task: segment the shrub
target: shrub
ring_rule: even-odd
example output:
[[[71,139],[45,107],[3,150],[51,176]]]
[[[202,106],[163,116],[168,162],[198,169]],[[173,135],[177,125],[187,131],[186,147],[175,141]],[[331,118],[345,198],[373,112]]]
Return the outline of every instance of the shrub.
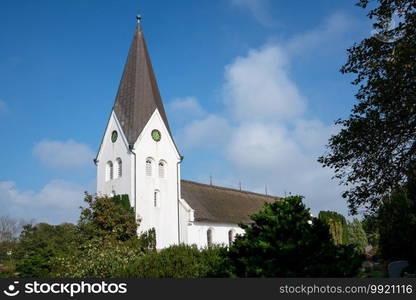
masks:
[[[245,231],[245,235],[238,236],[230,248],[227,257],[228,271],[231,276],[244,277],[350,277],[358,273],[362,257],[357,254],[351,245],[334,245],[330,235],[328,225],[316,218],[311,217],[309,209],[305,208],[301,196],[292,196],[272,203],[266,203],[262,211],[251,216],[253,223],[248,225],[240,225]]]
[[[39,277],[49,277],[54,264],[54,258],[64,256],[70,253],[76,254],[77,247],[79,243],[79,237],[77,229],[75,225],[66,223],[59,225],[50,225],[45,223],[41,223],[36,225],[26,225],[20,237],[20,242],[17,247],[14,255],[18,260],[16,264],[16,269],[20,277],[28,278]]]
[[[55,266],[51,276],[58,277],[63,277],[80,278],[84,277],[91,278],[106,278],[123,277],[130,264],[134,262],[139,256],[143,255],[138,244],[138,240],[134,240],[126,242],[122,242],[117,240],[101,240],[97,238],[91,240],[83,245],[79,255],[70,255],[63,257],[57,257],[53,262]]]
[[[175,245],[164,249],[159,252],[154,252],[138,257],[127,269],[123,277],[152,278],[183,278],[216,277],[222,275],[223,259],[220,253],[223,249],[219,247],[215,247],[200,250],[194,245],[190,246],[181,244],[183,245]]]

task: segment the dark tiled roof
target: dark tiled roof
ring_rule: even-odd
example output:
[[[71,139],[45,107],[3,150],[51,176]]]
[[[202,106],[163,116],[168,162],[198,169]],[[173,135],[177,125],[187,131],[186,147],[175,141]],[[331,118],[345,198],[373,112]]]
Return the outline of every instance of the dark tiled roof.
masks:
[[[190,206],[195,211],[194,216],[196,221],[202,221],[222,223],[251,223],[250,215],[261,210],[265,202],[271,203],[281,198],[246,191],[242,191],[233,189],[203,184],[185,180],[181,180],[181,191],[182,197]]]
[[[170,129],[155,77],[141,27],[138,23],[128,55],[114,105],[114,111],[121,125],[129,144],[134,144],[145,125],[157,107],[170,134]]]

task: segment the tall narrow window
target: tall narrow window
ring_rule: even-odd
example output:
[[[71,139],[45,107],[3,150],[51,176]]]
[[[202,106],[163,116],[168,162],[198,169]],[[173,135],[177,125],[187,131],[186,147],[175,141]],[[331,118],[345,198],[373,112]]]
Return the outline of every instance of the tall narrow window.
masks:
[[[228,231],[228,237],[229,245],[231,246],[232,243],[234,239],[234,230],[232,229]]]
[[[146,176],[152,176],[152,161],[149,157],[146,161]]]
[[[166,163],[164,161],[160,161],[158,165],[159,173],[159,178],[164,178],[165,176]]]
[[[207,243],[208,247],[211,247],[213,244],[213,232],[212,228],[209,228],[207,231]]]
[[[121,178],[122,176],[122,162],[121,158],[117,158],[116,160],[117,170],[117,178]]]
[[[155,190],[154,193],[154,207],[160,207],[160,192],[159,190]]]
[[[112,180],[113,178],[113,163],[110,161],[108,161],[106,165],[106,173],[105,178],[106,176],[106,181]]]

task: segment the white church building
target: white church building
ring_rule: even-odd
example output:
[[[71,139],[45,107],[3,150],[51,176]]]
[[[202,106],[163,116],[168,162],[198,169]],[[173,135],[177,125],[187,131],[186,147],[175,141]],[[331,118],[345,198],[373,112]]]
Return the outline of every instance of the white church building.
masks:
[[[156,245],[158,249],[181,243],[195,244],[199,247],[205,247],[214,244],[230,244],[236,235],[244,232],[237,224],[250,222],[250,215],[260,210],[265,202],[274,202],[276,197],[250,192],[199,183],[181,179],[180,166],[183,158],[173,139],[144,38],[140,23],[138,22],[117,93],[95,161],[97,168],[97,194],[106,195],[127,194],[137,217],[140,222],[139,231],[144,232],[154,227],[156,234]]]

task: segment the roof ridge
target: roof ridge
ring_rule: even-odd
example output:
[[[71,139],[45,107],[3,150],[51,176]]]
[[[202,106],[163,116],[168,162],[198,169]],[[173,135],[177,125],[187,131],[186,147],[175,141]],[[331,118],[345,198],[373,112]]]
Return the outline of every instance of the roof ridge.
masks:
[[[181,181],[188,182],[192,184],[195,184],[209,187],[223,190],[227,190],[236,192],[240,193],[251,194],[265,197],[274,198],[278,198],[280,199],[281,197],[270,195],[263,194],[255,192],[243,190],[241,190],[233,188],[225,187],[214,185],[206,184],[189,180],[181,179]]]

